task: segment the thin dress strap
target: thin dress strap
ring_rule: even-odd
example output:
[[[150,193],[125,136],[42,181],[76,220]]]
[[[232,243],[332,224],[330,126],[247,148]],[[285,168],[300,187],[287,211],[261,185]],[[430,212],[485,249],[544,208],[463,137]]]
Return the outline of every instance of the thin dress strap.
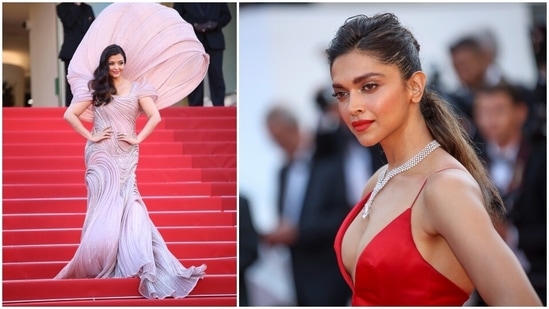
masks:
[[[427,175],[423,180],[423,182],[412,203],[411,204],[410,209],[414,205],[423,189],[424,188],[427,181],[430,176],[437,173],[450,169],[453,169],[462,170],[456,167],[444,167],[432,173]]]

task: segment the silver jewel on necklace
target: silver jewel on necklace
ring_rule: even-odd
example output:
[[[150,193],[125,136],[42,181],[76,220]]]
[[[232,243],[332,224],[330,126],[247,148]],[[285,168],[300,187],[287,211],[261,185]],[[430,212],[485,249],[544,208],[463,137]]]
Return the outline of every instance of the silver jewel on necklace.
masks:
[[[386,178],[385,176],[387,169],[381,171],[376,184],[373,191],[364,206],[364,210],[362,216],[364,220],[370,215],[371,211],[371,207],[374,198],[377,194],[387,183],[391,178],[414,167],[422,161],[433,151],[441,145],[435,140],[433,140],[428,144],[419,152],[410,159],[403,164],[395,168],[388,172]]]

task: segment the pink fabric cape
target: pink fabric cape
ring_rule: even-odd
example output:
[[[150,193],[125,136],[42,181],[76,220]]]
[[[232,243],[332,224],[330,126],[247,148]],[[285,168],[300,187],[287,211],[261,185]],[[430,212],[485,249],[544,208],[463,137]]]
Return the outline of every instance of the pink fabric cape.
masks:
[[[158,94],[158,98],[155,102],[158,109],[166,108],[178,102],[194,90],[205,77],[209,63],[209,57],[194,32],[192,25],[183,20],[176,10],[157,3],[113,3],[104,9],[94,21],[75,52],[68,69],[67,78],[74,96],[71,105],[92,100],[92,91],[88,88],[89,81],[93,79],[93,72],[98,67],[101,54],[105,47],[112,44],[118,44],[124,49],[127,59],[124,74],[125,78],[134,81],[145,80],[155,88]],[[81,116],[80,120],[93,121],[92,104]]]

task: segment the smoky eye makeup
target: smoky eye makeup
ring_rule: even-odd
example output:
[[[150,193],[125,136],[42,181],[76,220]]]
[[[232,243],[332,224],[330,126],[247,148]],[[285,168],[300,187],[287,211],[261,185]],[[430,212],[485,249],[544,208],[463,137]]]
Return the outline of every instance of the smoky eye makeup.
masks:
[[[365,82],[361,89],[364,91],[372,91],[379,87],[379,84],[375,82],[367,82],[366,84]]]

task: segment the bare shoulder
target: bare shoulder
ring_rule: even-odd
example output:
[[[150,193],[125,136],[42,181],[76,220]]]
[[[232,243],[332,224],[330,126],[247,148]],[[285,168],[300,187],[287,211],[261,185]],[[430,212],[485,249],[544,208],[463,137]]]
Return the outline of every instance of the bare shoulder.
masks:
[[[439,233],[453,225],[455,221],[465,220],[467,221],[475,219],[488,222],[490,221],[488,214],[484,206],[483,198],[479,184],[465,168],[461,167],[455,167],[436,172],[429,176],[425,185],[423,196],[423,204],[431,226]]]
[[[445,198],[451,195],[456,194],[460,195],[464,193],[464,191],[476,191],[480,195],[480,189],[479,185],[469,172],[465,168],[459,167],[453,167],[441,170],[429,175],[425,187],[425,191],[426,197],[437,199],[440,198]]]

